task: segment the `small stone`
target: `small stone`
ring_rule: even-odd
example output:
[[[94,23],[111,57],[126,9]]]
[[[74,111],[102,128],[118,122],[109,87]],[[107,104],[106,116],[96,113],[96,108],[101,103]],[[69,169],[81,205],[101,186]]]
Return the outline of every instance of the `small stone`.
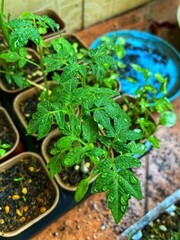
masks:
[[[44,213],[46,211],[46,207],[41,207],[40,210],[41,213]]]
[[[101,230],[105,230],[107,226],[107,223],[106,222],[101,225]]]
[[[149,224],[149,226],[153,227],[154,225],[155,224],[151,221]]]
[[[170,212],[169,215],[171,216],[175,216],[177,214],[174,212]]]
[[[160,230],[166,232],[167,230],[166,226],[164,225],[160,225],[159,228]]]
[[[59,236],[58,232],[54,232],[53,235],[54,236],[56,237]]]
[[[76,225],[76,229],[79,230],[80,229],[80,225]]]
[[[7,204],[5,207],[5,213],[8,214],[10,210],[10,208]]]

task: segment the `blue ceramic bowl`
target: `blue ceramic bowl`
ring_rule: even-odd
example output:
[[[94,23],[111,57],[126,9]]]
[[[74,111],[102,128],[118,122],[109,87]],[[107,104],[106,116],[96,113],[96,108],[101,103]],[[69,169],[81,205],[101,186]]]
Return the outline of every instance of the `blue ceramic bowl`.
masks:
[[[101,40],[103,36],[112,37],[117,36],[125,39],[125,45],[126,55],[120,60],[127,65],[120,73],[119,78],[121,85],[121,93],[125,93],[134,95],[135,91],[146,82],[142,74],[134,71],[130,65],[130,64],[134,63],[144,68],[148,69],[152,72],[152,76],[147,81],[158,89],[159,89],[159,84],[153,75],[158,72],[164,77],[168,77],[169,81],[168,81],[166,97],[171,101],[180,95],[180,55],[178,51],[171,45],[162,39],[151,34],[150,33],[133,30],[124,30],[120,31],[116,31],[110,32],[96,39],[89,48],[96,48],[102,42]],[[138,79],[138,83],[133,83],[126,80],[127,75],[128,76]],[[158,91],[157,98],[163,96]]]

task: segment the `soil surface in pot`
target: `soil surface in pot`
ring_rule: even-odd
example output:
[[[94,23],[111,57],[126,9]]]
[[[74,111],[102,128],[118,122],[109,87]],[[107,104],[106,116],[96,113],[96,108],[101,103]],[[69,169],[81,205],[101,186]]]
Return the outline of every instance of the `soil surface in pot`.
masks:
[[[40,91],[39,93],[35,93],[30,96],[26,99],[25,99],[21,102],[20,103],[20,111],[23,116],[24,117],[27,124],[28,124],[33,114],[34,113],[35,113],[37,109],[37,105],[39,101],[40,95]],[[56,128],[57,127],[55,123],[53,123],[51,129],[52,130]]]
[[[84,159],[86,168],[90,171],[86,172],[82,172],[81,168],[81,164],[76,164],[75,166],[69,167],[62,167],[62,169],[60,173],[58,174],[63,182],[68,186],[77,186],[79,182],[83,179],[87,178],[89,176],[93,169],[93,163],[87,158],[88,159]],[[54,144],[59,138],[59,136],[56,136],[51,139],[47,146],[47,152],[49,156],[49,158],[53,156],[50,153],[51,149],[53,148]]]
[[[158,219],[157,219],[152,222],[142,230],[143,237],[140,239],[147,240],[151,239],[158,240],[179,240],[180,238],[180,203],[179,201],[176,205],[176,207],[175,211],[168,213],[166,212],[161,214]]]
[[[42,166],[38,160],[34,157],[26,156],[28,157],[23,157],[20,161],[8,169],[1,172],[0,175],[0,199],[1,197],[0,206],[0,231],[5,233],[13,231],[19,228],[39,216],[45,212],[53,205],[56,193],[54,187],[51,182],[49,178],[46,174]]]
[[[0,111],[0,144],[9,144],[10,146],[10,148],[8,150],[12,149],[16,141],[16,135],[14,131],[10,126],[10,124],[7,120],[6,116],[3,111]]]
[[[28,124],[31,118],[33,113],[36,112],[38,101],[39,103],[39,99],[40,93],[34,93],[33,95],[28,98],[24,100],[20,103],[20,110],[25,119]]]

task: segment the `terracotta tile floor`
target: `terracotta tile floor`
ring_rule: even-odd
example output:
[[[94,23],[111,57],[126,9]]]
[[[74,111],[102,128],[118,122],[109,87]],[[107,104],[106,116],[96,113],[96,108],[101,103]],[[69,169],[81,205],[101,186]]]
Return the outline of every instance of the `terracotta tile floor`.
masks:
[[[178,117],[176,125],[168,130],[162,127],[158,130],[157,134],[161,139],[161,150],[153,149],[146,155],[142,159],[143,167],[135,172],[142,182],[143,194],[144,197],[142,201],[131,200],[127,213],[120,224],[115,224],[110,212],[107,207],[104,193],[92,196],[88,198],[50,225],[37,235],[32,238],[32,240],[48,240],[52,239],[69,240],[120,240],[120,234],[125,228],[129,226],[142,216],[147,211],[155,206],[159,202],[171,193],[180,187],[180,96],[172,102]],[[122,29],[134,29],[152,32],[157,34],[171,43],[180,50],[180,42],[175,40],[180,36],[180,32],[176,22],[176,11],[179,1],[163,0],[154,2],[148,6],[142,7],[123,15],[101,23],[77,33],[77,34],[88,46],[99,36],[110,31]],[[162,23],[169,23],[163,25]]]

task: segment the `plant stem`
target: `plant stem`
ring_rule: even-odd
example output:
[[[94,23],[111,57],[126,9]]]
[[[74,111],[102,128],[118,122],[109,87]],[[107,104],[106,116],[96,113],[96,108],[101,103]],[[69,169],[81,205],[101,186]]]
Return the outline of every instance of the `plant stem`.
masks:
[[[1,2],[1,6],[0,21],[0,27],[2,31],[4,37],[9,47],[9,34],[6,27],[5,28],[4,15],[4,0],[2,0]]]
[[[26,80],[28,81],[30,85],[34,86],[42,90],[44,90],[44,87],[43,86],[32,81],[28,79]]]
[[[41,47],[39,47],[38,50],[40,57],[40,66],[43,74],[44,84],[46,91],[46,98],[49,99],[48,88],[47,79],[47,75],[46,77],[44,66],[42,61],[43,57],[43,51]]]

